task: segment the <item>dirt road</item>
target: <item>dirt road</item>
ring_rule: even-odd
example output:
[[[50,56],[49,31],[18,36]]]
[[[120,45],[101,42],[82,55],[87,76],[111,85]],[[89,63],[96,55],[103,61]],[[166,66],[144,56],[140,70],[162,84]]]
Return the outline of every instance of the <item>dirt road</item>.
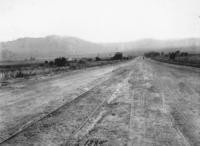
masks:
[[[112,68],[105,68],[92,70],[69,77],[65,76],[43,82],[35,83],[19,89],[2,89],[4,92],[0,93],[0,100],[5,102],[0,104],[1,118],[0,124],[1,128],[2,139],[8,137],[25,123],[41,114],[44,118],[28,126],[22,131],[2,143],[2,145],[82,145],[90,146],[91,145],[108,145],[119,146],[123,145],[138,146],[200,146],[200,70],[188,67],[168,65],[139,57],[128,63]],[[44,117],[45,111],[52,111],[62,105],[59,109]],[[23,88],[29,89],[29,91],[23,93]],[[14,95],[10,98],[12,90]],[[13,96],[18,94],[24,96]],[[45,87],[48,83],[50,87]],[[33,86],[38,90],[33,90]],[[82,88],[77,87],[78,85]]]

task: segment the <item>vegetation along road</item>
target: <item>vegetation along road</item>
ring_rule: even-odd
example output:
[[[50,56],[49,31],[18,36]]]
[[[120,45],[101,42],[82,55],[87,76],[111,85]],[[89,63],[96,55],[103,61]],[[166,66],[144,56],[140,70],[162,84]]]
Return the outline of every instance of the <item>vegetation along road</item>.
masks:
[[[72,145],[105,145],[119,146],[123,145],[138,146],[200,146],[200,69],[157,62],[149,59],[143,59],[143,57],[137,57],[136,59],[119,65],[102,67],[92,69],[88,69],[69,75],[62,74],[61,76],[43,81],[29,81],[21,83],[17,83],[0,89],[0,136],[1,145]]]

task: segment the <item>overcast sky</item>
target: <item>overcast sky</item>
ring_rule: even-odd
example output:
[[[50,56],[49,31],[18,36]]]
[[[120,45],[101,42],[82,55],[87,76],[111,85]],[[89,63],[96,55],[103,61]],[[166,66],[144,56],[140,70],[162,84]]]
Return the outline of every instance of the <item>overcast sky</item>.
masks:
[[[200,37],[200,0],[0,0],[0,41],[12,40],[21,37],[41,37],[52,34],[66,36],[73,36],[96,42],[107,42],[130,41],[143,38],[169,39],[174,38]]]

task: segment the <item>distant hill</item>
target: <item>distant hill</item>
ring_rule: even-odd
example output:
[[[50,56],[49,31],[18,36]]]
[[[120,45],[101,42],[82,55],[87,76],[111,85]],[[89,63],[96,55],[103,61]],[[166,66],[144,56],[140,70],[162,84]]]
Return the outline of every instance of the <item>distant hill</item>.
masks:
[[[49,36],[41,38],[22,38],[12,41],[4,42],[0,43],[0,60],[23,60],[32,58],[41,59],[50,59],[61,56],[70,57],[83,57],[81,56],[89,57],[93,57],[99,54],[107,55],[117,51],[123,51],[127,55],[141,55],[145,52],[150,51],[155,51],[157,50],[166,52],[178,49],[182,51],[186,51],[194,53],[200,53],[200,39],[198,38],[185,39],[175,40],[165,40],[145,39],[137,41],[117,43],[95,43],[83,40],[78,38],[72,37]]]
[[[200,38],[189,38],[191,39],[186,39],[168,40],[163,40],[147,39],[143,39],[143,40],[121,43],[113,43],[103,44],[104,48],[105,47],[119,48],[119,50],[123,50],[126,52],[133,52],[131,53],[140,55],[144,53],[144,52],[153,51],[162,51],[167,52],[176,50],[187,51],[191,53],[200,53]]]
[[[6,42],[2,42],[0,48],[1,46],[1,56],[2,60],[22,60],[31,58],[42,59],[49,59],[61,56],[71,57],[96,55],[100,53],[104,53],[108,51],[102,46],[103,45],[93,43],[76,38],[70,37],[49,36],[42,38],[22,38],[12,41]]]

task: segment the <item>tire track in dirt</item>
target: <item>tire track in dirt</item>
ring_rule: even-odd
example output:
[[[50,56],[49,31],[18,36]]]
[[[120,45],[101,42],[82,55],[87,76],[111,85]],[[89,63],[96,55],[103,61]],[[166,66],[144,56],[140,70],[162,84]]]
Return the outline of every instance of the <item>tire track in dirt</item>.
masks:
[[[185,144],[186,146],[190,146],[191,145],[189,139],[186,137],[185,136],[182,132],[179,127],[175,126],[176,125],[176,121],[173,114],[171,113],[169,114],[172,120],[172,125],[173,123],[175,127],[174,128]],[[176,108],[180,107],[180,104],[178,104],[177,95],[173,96],[176,97],[174,99],[176,104]],[[183,123],[186,122],[186,118],[182,113],[182,117]],[[168,87],[165,88],[169,91],[170,91]],[[171,96],[172,96],[171,92],[169,92]],[[163,97],[164,99],[164,96]]]
[[[85,92],[73,99],[74,100],[69,101],[56,109],[52,111],[51,112],[36,118],[36,119],[33,120],[28,122],[20,128],[14,133],[8,137],[4,138],[1,138],[0,145],[8,141],[22,132],[34,124],[35,124],[40,121],[49,116],[52,114],[53,114],[62,108],[67,105],[69,106],[69,105],[74,103],[72,102],[77,102],[77,100],[81,100],[81,97],[82,99],[84,95],[93,90],[99,87],[98,86],[98,85],[96,86],[91,89],[87,91],[86,91],[82,89],[81,90],[80,88],[81,92]]]
[[[168,86],[165,86],[166,92],[172,97],[174,97],[173,99],[174,101],[174,103],[173,107],[169,107],[174,109],[170,109],[172,110],[171,113],[169,113],[172,123],[172,125],[174,128],[174,129],[180,137],[181,138],[181,142],[182,140],[186,146],[188,146],[192,145],[189,139],[185,136],[183,132],[180,128],[181,128],[179,124],[179,122],[178,124],[176,120],[176,116],[178,116],[178,115],[181,116],[181,120],[183,124],[187,122],[187,119],[183,113],[180,115],[180,113],[178,113],[179,109],[177,108],[181,107],[181,106],[177,98],[178,96],[177,92],[173,92],[173,95],[172,93]],[[163,98],[165,98],[164,95]]]
[[[136,68],[135,73],[135,78],[133,74],[132,84],[132,88],[134,95],[132,103],[132,108],[130,120],[130,139],[128,144],[131,146],[155,146],[159,145],[166,146],[189,146],[187,142],[179,134],[173,126],[172,123],[169,110],[166,99],[162,95],[163,91],[159,90],[163,86],[156,84],[159,79],[153,68],[152,69],[151,64],[146,63],[145,61],[141,61]]]
[[[133,98],[130,104],[130,116],[129,125],[129,141],[128,146],[132,146],[132,142],[134,138],[133,136],[132,138],[133,133],[132,135],[132,130],[131,131],[130,129],[132,129],[133,122],[133,115],[134,115],[136,114],[132,112],[134,112],[134,107],[133,102],[134,104]],[[131,97],[134,97],[134,93],[133,94],[132,92]]]
[[[42,114],[42,115],[37,117],[30,121],[29,121],[23,125],[15,132],[13,134],[6,137],[2,136],[0,140],[0,145],[6,142],[7,141],[8,141],[22,132],[34,124],[44,119],[52,114],[53,114],[62,108],[67,105],[69,106],[75,102],[76,102],[82,98],[84,97],[84,95],[92,91],[93,90],[97,89],[100,86],[98,85],[104,84],[107,80],[108,79],[104,77],[104,79],[102,78],[101,77],[102,81],[100,83],[89,89],[89,88],[86,89],[85,87],[79,88],[78,87],[78,91],[79,89],[81,94],[78,94],[77,97],[74,98],[70,101],[68,101],[62,105],[58,107],[52,111],[51,111],[47,113]],[[99,81],[99,79],[94,80],[97,81]],[[107,74],[109,74],[108,72]]]
[[[165,97],[170,110],[171,117],[174,129],[178,129],[176,131],[186,139],[182,141],[187,141],[188,144],[198,146],[200,145],[200,128],[199,124],[200,120],[199,113],[200,109],[200,105],[199,101],[200,97],[196,89],[199,89],[199,69],[192,68],[190,67],[186,67],[175,65],[171,65],[160,63],[154,62],[156,63],[152,63],[156,70],[158,70],[158,75],[162,81],[163,86],[162,89],[165,94]]]
[[[91,73],[87,75],[83,74],[82,76],[80,73],[77,75],[71,77],[73,78],[66,77],[51,79],[46,82],[41,81],[38,83],[33,82],[33,85],[29,83],[26,88],[22,88],[18,89],[9,87],[2,91],[3,93],[1,98],[0,117],[1,115],[0,122],[0,135],[1,137],[0,142],[3,141],[9,137],[18,133],[33,123],[39,120],[55,110],[64,104],[71,101],[85,92],[89,90],[96,85],[108,79],[111,74],[112,69],[108,69],[108,71],[103,71],[98,73],[98,71],[92,71],[93,75],[91,77]],[[69,82],[70,79],[75,79],[81,84],[77,84],[77,82]],[[50,85],[53,83],[58,84],[60,83],[62,85],[54,87],[54,85]],[[81,79],[79,76],[77,79],[75,78],[80,74],[82,77],[86,76],[86,78]],[[75,88],[80,86],[81,90]],[[62,92],[60,89],[62,86]],[[75,86],[71,85],[75,84]]]
[[[186,146],[190,146],[190,142],[189,144],[188,140],[183,134],[180,130],[179,128],[175,128],[174,126],[175,122],[174,117],[170,114],[172,113],[168,113],[169,116],[171,120],[171,127],[173,127],[174,132],[177,133],[178,137],[179,137],[178,142],[179,140],[179,145],[183,145],[184,144]],[[169,112],[166,107],[167,106],[165,102],[165,98],[163,94],[162,96],[163,104],[163,109],[165,112]]]
[[[172,111],[173,113],[172,109],[173,111],[171,104],[169,106],[169,101],[170,99],[164,99],[166,98],[165,95],[168,94],[171,99],[173,97],[173,108],[176,108],[181,107],[177,98],[177,93],[173,93],[175,92],[171,90],[165,82],[165,80],[159,79],[158,79],[156,80],[159,86],[160,91],[162,92],[161,94],[163,107],[163,111],[168,115],[171,123],[172,131],[173,129],[174,133],[176,133],[178,137],[179,145],[189,146],[191,145],[188,138],[186,137],[185,136],[179,128],[179,127],[176,126],[176,119],[175,121]],[[184,119],[186,118],[183,118],[183,121],[185,121]],[[177,89],[172,89],[175,90]]]
[[[112,105],[112,102],[118,99],[119,94],[122,92],[121,90],[124,86],[125,83],[129,77],[130,76],[130,72],[128,76],[127,74],[126,77],[124,77],[122,81],[116,84],[115,90],[111,95],[111,96],[105,99],[104,100],[93,112],[91,115],[89,115],[87,119],[82,123],[80,127],[79,127],[73,132],[72,133],[69,138],[73,142],[75,142],[74,145],[85,145],[90,144],[88,145],[94,144],[96,143],[97,145],[103,143],[107,143],[109,140],[102,139],[97,137],[91,139],[91,138],[88,134],[95,129],[96,125],[100,124],[99,121],[101,121],[105,118],[108,113],[107,109],[106,109],[108,105]],[[67,145],[70,145],[68,142]]]
[[[140,89],[134,89],[134,91],[132,91],[131,96],[132,99],[131,104],[130,118],[129,127],[130,127],[129,130],[129,139],[130,139],[128,143],[128,146],[139,145],[140,145],[140,144],[142,137],[140,135],[143,131],[143,126],[144,120],[140,114],[143,112],[142,105],[143,101],[142,101],[143,99],[141,93],[139,96],[138,93]]]
[[[121,82],[123,80],[123,76],[126,76],[127,72],[129,72],[129,70],[124,69],[126,70],[120,69],[123,71],[120,71],[112,78],[106,81],[102,84],[97,86],[97,87],[90,90],[86,93],[85,93],[78,98],[76,98],[73,102],[69,104],[69,103],[64,105],[52,113],[48,114],[49,115],[44,118],[43,118],[37,122],[32,124],[23,131],[20,132],[15,134],[12,138],[9,139],[5,142],[8,142],[7,145],[9,142],[14,143],[12,142],[17,142],[21,143],[20,140],[18,142],[17,137],[25,137],[24,136],[25,133],[29,133],[32,134],[31,130],[31,127],[37,127],[37,125],[42,128],[43,122],[43,120],[45,125],[45,120],[46,118],[49,123],[48,119],[54,118],[55,115],[56,117],[58,113],[60,117],[60,115],[64,112],[66,113],[63,116],[67,114],[66,112],[68,111],[67,109],[69,109],[70,111],[68,112],[73,112],[77,111],[73,108],[76,108],[77,105],[83,108],[87,107],[85,113],[87,113],[89,114],[84,116],[87,118],[90,113],[94,111],[94,109],[100,104],[98,103],[103,103],[107,100],[104,99],[108,99],[109,95],[112,93],[115,88],[117,82]],[[101,92],[106,89],[105,93],[101,96],[106,96],[104,97],[99,98],[100,94],[100,93],[93,95],[93,92]],[[88,106],[87,103],[88,101],[90,101],[94,102],[94,104],[90,103]],[[85,122],[79,122],[79,125],[80,125]],[[103,101],[101,100],[105,100],[104,102],[100,102],[98,101]],[[75,125],[76,123],[72,124],[76,127]],[[86,103],[81,102],[83,101],[86,102]],[[73,129],[73,128],[71,125],[70,127]],[[74,131],[75,130],[70,130],[70,131]],[[38,131],[39,133],[40,136],[40,131]],[[101,107],[103,104],[99,106]],[[66,125],[68,128],[69,126],[68,124],[68,126]],[[69,136],[65,136],[65,138],[67,137]],[[30,132],[25,132],[27,131],[29,131]],[[81,126],[77,126],[80,127],[82,127]],[[68,132],[66,133],[69,133],[69,130]],[[90,95],[89,97],[87,96]],[[73,123],[72,121],[71,124]],[[34,131],[33,128],[32,130]],[[92,99],[93,97],[93,101]],[[88,111],[87,109],[88,107]],[[69,116],[70,114],[67,116]],[[69,121],[67,122],[69,123]],[[22,138],[18,138],[20,139]],[[90,106],[92,107],[89,107]],[[65,109],[66,108],[66,111]],[[70,109],[71,107],[71,110]],[[44,135],[45,137],[45,134]],[[10,140],[12,141],[9,141]]]
[[[82,122],[82,123],[78,128],[74,130],[70,136],[70,138],[68,139],[70,139],[76,135],[87,123],[88,122],[91,120],[95,113],[97,113],[98,110],[106,103],[108,99],[104,99],[100,104],[100,105],[97,106],[90,115],[88,115],[86,120]]]
[[[55,111],[59,110],[63,106],[69,102],[70,103],[76,98],[77,98],[86,92],[86,93],[93,89],[94,85],[96,86],[106,80],[107,80],[112,73],[113,72],[106,72],[103,77],[102,77],[95,79],[95,74],[94,77],[95,80],[94,80],[87,85],[87,87],[83,86],[79,86],[81,87],[76,89],[78,90],[74,93],[69,95],[71,100],[72,101],[68,101],[63,99],[61,102],[61,105],[60,103],[58,104],[48,105],[44,105],[44,107],[47,106],[45,112],[41,113],[39,113],[39,117],[37,114],[35,117],[35,114],[32,118],[28,118],[32,120],[27,120],[20,124],[23,126],[21,126],[19,125],[11,127],[10,125],[5,131],[5,133],[2,132],[1,135],[0,142],[7,141],[5,140],[9,139],[15,135],[16,135],[33,124],[41,120],[46,117],[50,114],[54,112]],[[69,85],[62,85],[63,88],[68,88]],[[115,70],[116,70],[116,66],[115,69],[112,65],[112,69],[108,69],[112,71]],[[98,73],[98,71],[95,71],[99,74],[98,75],[103,73]],[[58,81],[62,79],[56,79],[59,80],[56,82],[60,83]],[[42,96],[38,94],[37,96]],[[66,79],[64,81],[62,80],[63,83]],[[93,78],[93,77],[94,76],[90,77]],[[66,96],[62,97],[65,98],[65,97]],[[56,100],[57,97],[55,97]],[[6,132],[6,131],[10,131],[8,132]],[[54,95],[57,96],[56,94]],[[120,66],[122,66],[121,64]],[[67,80],[69,80],[68,78]],[[98,83],[99,81],[100,83]],[[27,94],[26,96],[28,96]],[[63,103],[64,101],[64,105]],[[51,107],[53,108],[50,108]]]
[[[131,85],[130,87],[131,93],[131,106],[129,128],[129,139],[128,146],[134,146],[132,145],[138,146],[142,145],[143,141],[143,137],[142,134],[145,133],[146,126],[145,128],[146,118],[144,117],[146,101],[146,97],[143,95],[145,88],[144,90],[144,85],[146,85],[151,77],[146,75],[145,69],[146,71],[146,69],[143,63],[144,62],[139,62],[136,66],[135,71],[132,75],[130,81],[129,81]]]
[[[128,81],[130,74],[125,77],[124,76],[123,81],[117,84],[115,90],[109,98],[105,100],[105,102],[97,114],[94,115],[94,117],[91,117],[91,120],[87,122],[83,128],[74,135],[74,141],[75,141],[74,145],[109,145],[116,146],[121,144],[122,145],[126,143],[125,140],[127,137],[121,133],[117,129],[112,129],[113,126],[117,126],[119,129],[121,125],[125,126],[126,125],[125,120],[121,121],[120,120],[120,116],[129,114],[130,113],[123,111],[126,109],[128,110],[129,108],[129,101],[127,101],[123,98],[125,95],[130,95],[126,93],[128,92],[127,87],[129,90],[129,85]],[[115,120],[111,123],[108,121],[112,120],[109,118],[114,118],[115,116]],[[113,138],[117,136],[120,137],[121,140]],[[127,134],[128,132],[128,124],[127,126]],[[126,96],[126,99],[129,99],[129,96],[128,97]],[[125,129],[122,130],[125,132]],[[126,108],[124,109],[122,107]],[[70,145],[69,142],[68,145]]]

